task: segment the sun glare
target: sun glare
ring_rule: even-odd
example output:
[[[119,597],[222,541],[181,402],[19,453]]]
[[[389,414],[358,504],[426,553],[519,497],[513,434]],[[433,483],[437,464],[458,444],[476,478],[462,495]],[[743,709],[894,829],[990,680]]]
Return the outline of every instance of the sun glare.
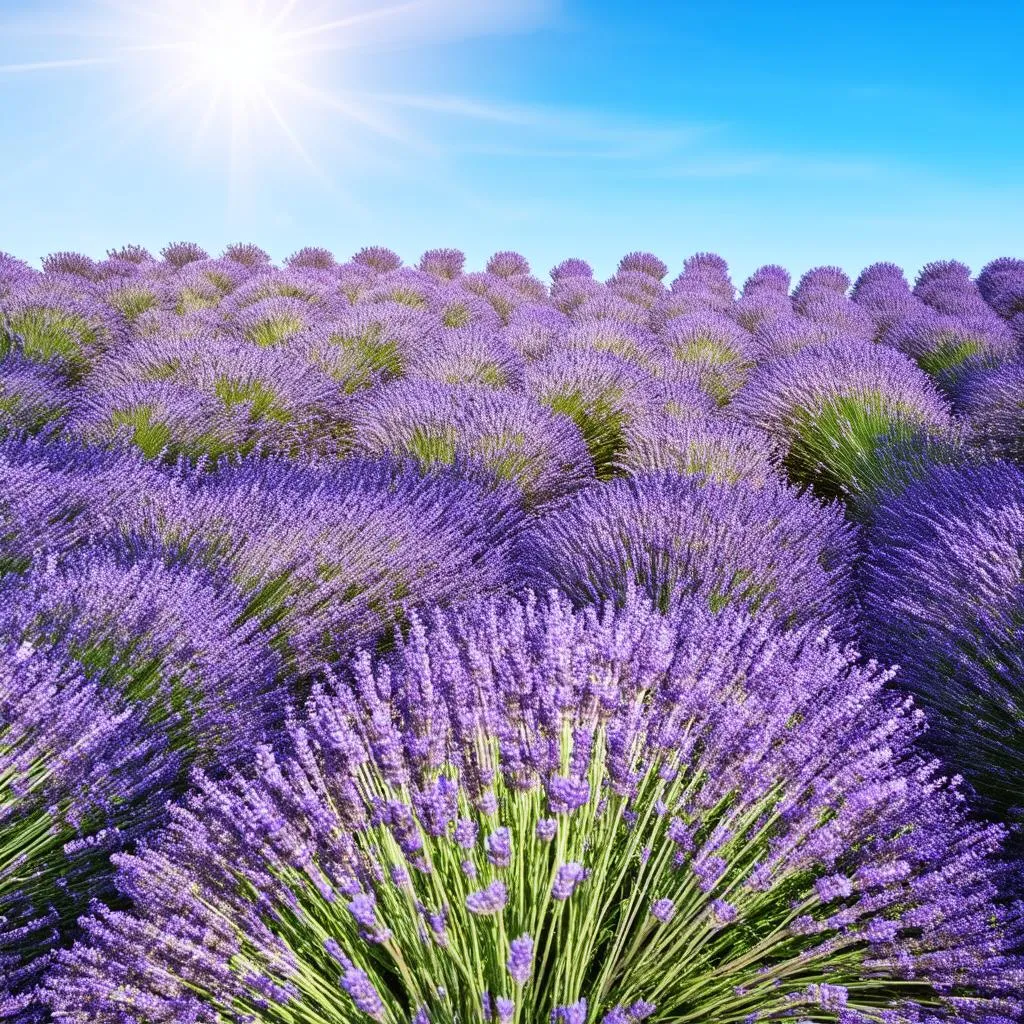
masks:
[[[203,84],[239,91],[256,88],[265,85],[280,71],[285,52],[285,39],[272,23],[240,4],[231,4],[224,9],[207,14],[199,27],[200,33],[188,46],[187,50],[196,75]]]

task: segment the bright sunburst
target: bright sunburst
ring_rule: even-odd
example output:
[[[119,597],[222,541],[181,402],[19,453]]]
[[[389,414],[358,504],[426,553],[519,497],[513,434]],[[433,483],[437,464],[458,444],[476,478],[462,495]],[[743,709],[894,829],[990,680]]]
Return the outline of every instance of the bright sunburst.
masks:
[[[235,2],[203,14],[195,39],[185,43],[185,55],[196,77],[216,88],[242,92],[265,87],[281,70],[288,45],[286,37],[273,22],[258,11],[247,9],[246,4]]]

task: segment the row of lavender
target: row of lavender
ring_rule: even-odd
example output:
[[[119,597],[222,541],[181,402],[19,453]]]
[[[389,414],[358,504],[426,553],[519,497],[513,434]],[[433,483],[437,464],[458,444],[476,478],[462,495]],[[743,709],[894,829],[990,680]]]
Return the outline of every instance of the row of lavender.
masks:
[[[810,270],[794,288],[782,267],[762,267],[737,295],[721,258],[699,253],[668,286],[663,262],[635,252],[602,284],[581,259],[556,266],[547,287],[516,253],[496,253],[483,273],[465,273],[460,252],[432,250],[414,270],[378,247],[339,265],[326,250],[304,249],[277,270],[256,246],[231,246],[220,259],[181,243],[154,257],[130,246],[99,262],[68,252],[45,259],[42,274],[0,255],[0,1020],[519,1022],[826,1020],[1006,1022],[1024,1020],[1024,913],[1020,901],[1024,745],[1022,545],[1024,541],[1024,261],[996,260],[976,278],[958,262],[929,264],[911,288],[899,267],[877,263],[852,283],[837,267]]]

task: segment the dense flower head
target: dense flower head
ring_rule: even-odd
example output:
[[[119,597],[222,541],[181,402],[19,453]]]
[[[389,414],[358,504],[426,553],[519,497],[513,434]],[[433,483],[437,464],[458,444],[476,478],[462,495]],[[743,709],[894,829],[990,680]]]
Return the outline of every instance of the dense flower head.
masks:
[[[661,471],[700,476],[727,483],[744,482],[753,486],[782,475],[781,462],[782,453],[776,440],[758,429],[718,417],[680,418],[663,415],[640,418],[626,428],[624,449],[618,460],[618,467],[631,476]]]
[[[517,292],[528,300],[536,302],[546,302],[550,296],[549,289],[543,281],[531,274],[516,274],[505,279],[508,284]]]
[[[649,330],[613,319],[603,319],[574,324],[559,335],[559,347],[565,351],[576,350],[609,353],[634,364],[652,370],[664,360],[665,352],[664,344]]]
[[[466,256],[462,251],[452,248],[440,248],[428,250],[422,255],[418,265],[419,269],[445,281],[450,281],[458,277],[463,271],[465,264]]]
[[[65,274],[78,276],[90,281],[95,280],[98,276],[96,261],[84,254],[68,251],[64,251],[50,254],[42,259],[41,263],[44,275]]]
[[[365,265],[380,273],[396,270],[402,266],[402,261],[400,256],[388,248],[380,246],[372,246],[360,249],[352,258],[353,263]]]
[[[659,329],[674,318],[688,315],[712,312],[728,315],[734,311],[735,301],[732,296],[728,296],[700,281],[688,282],[684,280],[680,285],[674,282],[671,291],[656,301],[649,311],[650,323],[653,328]]]
[[[1002,256],[992,261],[983,268],[976,281],[979,292],[987,303],[1000,315],[1007,319],[1024,312],[1024,260]]]
[[[178,242],[169,244],[160,251],[160,256],[167,265],[178,270],[192,262],[209,259],[209,254],[196,243],[188,242]]]
[[[550,306],[538,304],[527,304],[516,309],[509,318],[509,323],[504,329],[505,339],[525,360],[533,360],[542,358],[561,346],[559,341],[571,327],[572,321],[566,314]]]
[[[718,402],[700,385],[699,374],[692,373],[685,367],[669,366],[657,380],[651,398],[650,407],[655,414],[681,420],[702,419],[712,416],[719,412]]]
[[[670,364],[685,366],[693,372],[703,388],[720,404],[726,404],[742,385],[753,362],[753,340],[751,334],[730,317],[710,310],[676,317],[668,321],[658,333],[658,338],[665,347]]]
[[[220,465],[213,472],[185,474],[191,491],[184,499],[154,502],[152,513],[140,528],[170,549],[182,549],[206,563],[223,566],[246,601],[246,616],[263,624],[290,671],[311,673],[357,644],[387,642],[387,633],[403,619],[406,608],[429,602],[443,602],[502,588],[511,574],[508,547],[520,518],[518,494],[513,488],[440,466],[425,474],[414,463],[358,458],[293,463],[285,459],[247,459]]]
[[[530,505],[546,501],[580,487],[593,478],[594,468],[582,433],[569,416],[559,414],[533,396],[480,385],[446,385],[434,382],[409,380],[368,392],[353,405],[353,450],[372,456],[412,457],[423,467],[464,464],[480,466],[485,473],[516,487]]]
[[[865,289],[881,286],[885,286],[893,290],[909,291],[910,287],[902,268],[894,263],[885,261],[881,261],[870,265],[862,270],[853,284],[850,296],[855,302],[858,298]]]
[[[849,276],[842,268],[835,266],[820,266],[809,269],[802,275],[793,292],[793,300],[798,309],[808,299],[814,295],[823,292],[830,292],[841,295],[846,295],[851,285]]]
[[[882,440],[943,433],[951,428],[950,408],[924,373],[908,357],[888,347],[861,342],[809,346],[793,355],[759,365],[731,406],[742,420],[777,435],[786,448],[785,466],[795,482],[812,485],[822,496],[870,495],[882,484],[876,451]]]
[[[688,602],[665,618],[634,594],[622,608],[573,611],[555,597],[491,600],[413,620],[409,636],[385,663],[357,656],[346,680],[315,689],[284,750],[256,749],[253,770],[217,782],[202,778],[161,837],[135,855],[116,855],[119,888],[134,910],[98,910],[44,989],[61,1021],[287,1019],[296,1023],[489,1019],[563,1022],[765,1018],[842,1011],[842,1020],[1013,1020],[1020,1011],[1021,965],[1011,951],[1021,932],[1013,911],[998,906],[1000,828],[967,821],[954,790],[913,752],[916,713],[881,692],[888,677],[807,632],[782,635],[739,614],[712,615]],[[557,838],[538,844],[535,830],[554,807]],[[493,858],[487,838],[505,830],[509,857]]]
[[[479,384],[495,388],[522,387],[524,367],[523,359],[508,342],[499,328],[487,327],[442,328],[433,332],[429,341],[417,347],[407,363],[406,374],[411,379],[432,380],[448,384]]]
[[[116,249],[107,250],[107,256],[109,259],[122,261],[133,263],[139,265],[155,261],[153,256],[145,247],[135,244],[128,244]]]
[[[593,484],[541,516],[522,538],[521,555],[525,583],[539,589],[557,587],[579,603],[622,602],[632,586],[639,585],[662,610],[691,594],[713,610],[732,605],[751,610],[787,627],[812,621],[848,635],[851,627],[851,567],[855,536],[838,505],[823,506],[810,495],[798,493],[780,481],[765,478],[758,487],[720,483],[701,476],[683,476],[669,470]]]
[[[863,569],[868,651],[901,663],[900,684],[913,692],[929,715],[930,729],[924,738],[945,755],[952,770],[961,771],[977,792],[984,810],[1024,824],[1024,594],[1021,584],[1024,549],[1024,471],[1007,463],[975,467],[939,467],[904,491],[881,503],[872,526],[872,543]]]
[[[554,282],[567,278],[593,278],[593,269],[585,260],[578,258],[570,258],[561,262],[550,270],[549,275]]]
[[[757,291],[773,291],[783,295],[788,295],[791,282],[790,272],[780,265],[768,264],[757,268],[745,281],[742,292],[745,297]]]
[[[971,283],[971,271],[969,266],[957,260],[940,260],[926,263],[919,272],[915,280],[915,291],[926,288],[937,283],[967,285]]]
[[[660,282],[668,273],[668,265],[654,254],[646,252],[631,252],[623,257],[619,262],[617,269],[619,273],[632,271],[641,273]]]
[[[379,274],[365,296],[359,301],[396,303],[414,309],[428,309],[438,288],[438,282],[431,274],[409,267],[402,267],[395,270]]]
[[[736,301],[734,314],[738,323],[747,330],[753,332],[763,324],[789,318],[794,315],[792,303],[787,294],[768,288],[759,288],[747,292]]]
[[[657,278],[638,270],[619,270],[607,282],[607,287],[617,296],[645,308],[651,308],[668,294],[667,288]]]
[[[905,319],[919,315],[927,307],[919,298],[913,295],[905,281],[895,282],[884,279],[870,281],[855,291],[854,300],[858,306],[866,311],[875,324],[874,341],[885,342],[889,331],[902,323]]]
[[[876,332],[876,324],[870,313],[845,296],[827,289],[818,289],[807,297],[800,305],[800,313],[809,320],[822,326],[829,337],[850,340],[874,341]]]
[[[222,258],[252,269],[269,267],[271,260],[269,254],[253,243],[235,243],[227,245]]]
[[[294,268],[310,268],[320,270],[331,270],[338,265],[332,251],[322,247],[304,247],[285,259],[285,265]]]
[[[589,276],[565,276],[554,280],[550,294],[551,301],[556,309],[570,316],[587,300],[606,292],[607,287]]]
[[[164,278],[148,274],[138,274],[131,278],[119,277],[106,280],[97,287],[96,295],[99,300],[119,313],[131,325],[135,323],[141,315],[151,310],[171,310],[174,301],[173,290]]]
[[[504,278],[508,278],[520,275],[528,275],[530,271],[530,265],[526,258],[513,251],[501,251],[492,255],[488,260],[485,267],[486,272]]]
[[[480,296],[468,292],[454,283],[432,290],[428,297],[428,308],[435,319],[439,321],[442,327],[455,330],[485,328],[497,332],[503,325],[502,318],[492,304]]]
[[[36,1020],[41,1011],[32,990],[50,961],[76,936],[76,918],[87,911],[91,899],[110,892],[109,853],[130,844],[160,820],[179,764],[160,728],[146,720],[146,713],[89,677],[66,645],[0,642],[0,1014],[7,1020]],[[0,633],[4,634],[12,606],[0,611]]]
[[[684,260],[683,270],[671,283],[670,288],[675,293],[695,295],[706,295],[709,302],[715,303],[713,308],[724,309],[731,307],[735,299],[735,288],[729,275],[727,262],[717,254],[701,252],[693,255]]]
[[[656,410],[659,391],[657,382],[647,371],[612,354],[587,350],[564,350],[527,364],[525,372],[526,390],[553,411],[571,419],[582,434],[599,477],[614,471],[614,462],[624,443],[623,432],[626,425],[639,415]]]
[[[618,323],[639,328],[645,328],[650,320],[646,308],[619,296],[606,287],[583,299],[571,313],[573,321],[578,324],[597,322],[609,320]]]
[[[498,315],[503,325],[507,325],[515,309],[529,302],[536,301],[536,297],[532,297],[520,291],[508,280],[490,273],[472,273],[463,275],[456,282],[458,286],[488,302]]]

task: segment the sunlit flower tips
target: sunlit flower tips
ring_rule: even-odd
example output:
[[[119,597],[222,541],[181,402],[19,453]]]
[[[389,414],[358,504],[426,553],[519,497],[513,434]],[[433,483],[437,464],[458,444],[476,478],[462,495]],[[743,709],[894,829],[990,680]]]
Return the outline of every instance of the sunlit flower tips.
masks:
[[[583,435],[570,417],[558,414],[532,396],[479,385],[452,386],[426,381],[398,382],[360,396],[353,409],[354,450],[372,456],[390,455],[415,459],[421,467],[462,464],[476,467],[488,476],[513,485],[531,506],[568,493],[593,479],[594,469]]]
[[[598,476],[605,477],[615,473],[615,462],[624,445],[624,429],[635,417],[656,409],[660,392],[657,383],[647,371],[609,353],[570,349],[527,364],[525,372],[526,389],[552,411],[567,417],[576,424],[585,441]]]
[[[659,258],[653,254],[645,252],[632,252],[623,257],[618,264],[618,272],[624,272],[635,271],[660,281],[667,275],[669,267]]]
[[[69,646],[11,642],[6,634],[8,604],[0,622],[0,742],[0,965],[0,1007],[9,1020],[43,1020],[42,1008],[32,991],[60,949],[68,946],[77,933],[76,919],[88,910],[90,899],[111,894],[108,854],[137,840],[162,816],[162,806],[169,797],[177,763],[160,728],[147,720],[143,712],[88,677]]]
[[[789,272],[783,267],[773,264],[760,266],[745,282],[741,293],[746,296],[758,291],[771,291],[783,295],[788,295],[791,279]]]
[[[704,474],[686,475],[670,472],[653,472],[592,486],[543,515],[523,540],[521,554],[526,582],[538,589],[557,587],[581,603],[625,600],[632,586],[640,586],[660,608],[667,609],[684,597],[695,596],[713,611],[731,605],[753,611],[785,626],[814,621],[850,634],[850,573],[854,536],[837,505],[823,507],[811,496],[801,494],[768,477],[756,488],[715,482]]]
[[[559,596],[489,599],[416,617],[385,661],[357,655],[342,679],[318,686],[277,752],[257,746],[251,768],[216,781],[201,776],[162,834],[133,855],[115,855],[123,912],[96,907],[76,948],[62,955],[42,990],[59,1020],[286,1020],[296,1023],[459,1020],[554,1022],[783,1019],[794,1013],[840,1020],[1015,1020],[1021,1012],[1020,921],[999,901],[1001,828],[969,822],[956,792],[922,761],[912,742],[921,725],[911,706],[885,695],[890,675],[823,641],[815,629],[786,634],[742,615],[682,603],[664,617],[633,591],[620,608],[573,609]],[[572,788],[581,797],[553,815],[548,808]],[[540,822],[557,824],[553,838],[539,839]]]
[[[793,292],[794,302],[799,305],[816,293],[822,291],[827,291],[842,295],[846,295],[851,286],[850,276],[841,268],[834,266],[822,266],[812,268],[803,274]]]
[[[570,278],[593,279],[593,270],[589,263],[579,258],[568,258],[551,269],[549,275],[554,282]]]
[[[929,717],[925,741],[943,755],[951,770],[964,773],[986,812],[1017,824],[1024,823],[1024,637],[1020,631],[1024,615],[1020,584],[1024,546],[1024,474],[1018,466],[998,463],[982,467],[939,467],[901,493],[885,500],[876,513],[864,573],[869,653],[900,662],[899,684],[913,692]]]
[[[926,376],[908,357],[886,346],[854,342],[825,346],[812,346],[758,367],[731,406],[742,420],[776,435],[787,449],[784,463],[795,483],[809,484],[823,497],[854,496],[869,498],[885,484],[878,448],[885,443],[946,434],[953,426],[949,406]]]
[[[527,275],[531,272],[529,262],[521,255],[512,251],[502,251],[494,254],[488,260],[485,268],[487,272],[503,278],[509,278],[518,275]]]
[[[957,260],[940,260],[925,264],[918,274],[915,280],[915,291],[926,288],[937,283],[966,285],[971,283],[971,271],[969,266]]]
[[[190,263],[201,260],[209,259],[209,254],[196,243],[188,242],[178,242],[170,244],[160,251],[160,256],[167,265],[178,270]]]
[[[452,281],[463,272],[466,258],[464,253],[460,250],[449,248],[430,249],[422,254],[417,268],[443,281]]]
[[[353,262],[364,265],[380,273],[384,273],[399,269],[402,265],[401,257],[391,250],[380,246],[371,246],[359,250],[352,258]]]
[[[762,431],[746,425],[716,418],[675,418],[663,415],[640,418],[626,428],[626,446],[617,464],[624,472],[633,475],[662,471],[699,476],[726,483],[743,482],[755,486],[782,474],[781,463],[782,453],[777,441]]]
[[[145,247],[134,244],[129,244],[116,249],[108,250],[107,253],[108,258],[127,262],[140,265],[154,261],[154,257]]]
[[[298,269],[307,268],[311,269],[329,271],[338,265],[332,252],[326,248],[309,246],[303,248],[286,258],[284,262],[286,266]]]
[[[252,243],[234,243],[227,246],[222,257],[251,269],[255,269],[269,266],[271,261],[268,253],[258,246]]]
[[[96,262],[91,258],[80,253],[72,252],[57,252],[44,257],[42,261],[42,269],[45,274],[67,274],[77,276],[89,281],[94,280],[99,276]]]

